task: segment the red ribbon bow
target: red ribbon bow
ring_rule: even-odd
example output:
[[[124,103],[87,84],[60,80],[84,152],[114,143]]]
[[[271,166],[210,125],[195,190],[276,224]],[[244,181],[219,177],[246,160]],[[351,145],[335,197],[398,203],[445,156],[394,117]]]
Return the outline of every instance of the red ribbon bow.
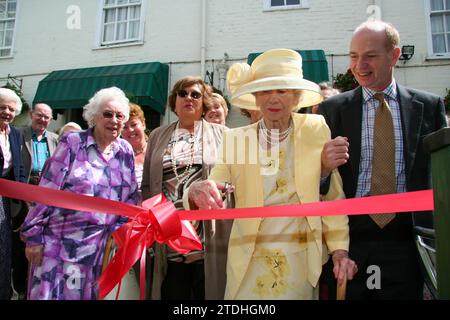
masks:
[[[160,194],[149,199],[143,202],[142,206],[147,210],[140,213],[134,217],[127,223],[117,230],[113,235],[119,249],[99,279],[100,292],[98,297],[102,299],[120,282],[122,278],[136,262],[140,257],[140,298],[145,299],[145,281],[146,259],[146,250],[153,244],[155,240],[160,243],[165,243],[170,247],[178,252],[184,254],[194,250],[201,250],[202,246],[201,242],[195,230],[190,222],[185,220],[180,220],[173,203],[166,200],[164,196]],[[120,283],[119,288],[116,298],[120,290]]]

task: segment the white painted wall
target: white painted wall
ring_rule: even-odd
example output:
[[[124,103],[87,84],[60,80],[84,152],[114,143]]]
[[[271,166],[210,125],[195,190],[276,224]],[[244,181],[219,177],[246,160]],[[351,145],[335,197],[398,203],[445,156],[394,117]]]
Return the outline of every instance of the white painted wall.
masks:
[[[427,60],[428,50],[424,6],[425,0],[343,0],[338,2],[330,0],[309,0],[310,7],[306,9],[275,11],[263,11],[263,0],[208,0],[206,10],[207,14],[206,49],[206,69],[215,72],[215,85],[219,80],[215,68],[226,52],[230,57],[229,63],[246,60],[248,53],[281,47],[305,50],[310,49],[323,49],[327,55],[330,75],[346,71],[348,64],[347,54],[352,31],[358,24],[366,20],[368,16],[367,9],[369,5],[378,5],[383,19],[392,22],[400,31],[402,44],[415,44],[415,56],[405,64],[400,62],[396,71],[397,81],[402,84],[433,92],[443,96],[446,88],[450,88],[450,60]],[[146,0],[144,42],[138,45],[98,49],[97,40],[101,0],[18,0],[19,6],[13,58],[0,59],[0,79],[10,74],[23,78],[23,93],[29,103],[33,100],[39,81],[53,70],[155,61],[170,63],[170,88],[181,76],[200,73],[201,0]],[[65,12],[70,5],[77,5],[81,11],[81,29],[69,30],[65,24],[70,15]],[[247,123],[242,119],[232,111],[233,120],[230,125]],[[176,119],[175,115],[168,112],[162,123],[167,123]]]

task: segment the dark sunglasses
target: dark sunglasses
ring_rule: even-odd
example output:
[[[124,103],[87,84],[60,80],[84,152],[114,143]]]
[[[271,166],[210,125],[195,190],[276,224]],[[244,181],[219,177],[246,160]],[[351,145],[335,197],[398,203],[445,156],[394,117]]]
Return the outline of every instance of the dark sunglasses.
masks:
[[[108,111],[104,111],[102,114],[102,116],[106,119],[111,119],[115,116],[117,120],[122,121],[125,119],[125,115],[121,113],[117,112]]]
[[[188,92],[185,90],[179,90],[177,93],[178,96],[182,98],[189,96],[193,99],[197,100],[201,98],[202,96],[203,95],[199,92],[194,90],[195,91]]]

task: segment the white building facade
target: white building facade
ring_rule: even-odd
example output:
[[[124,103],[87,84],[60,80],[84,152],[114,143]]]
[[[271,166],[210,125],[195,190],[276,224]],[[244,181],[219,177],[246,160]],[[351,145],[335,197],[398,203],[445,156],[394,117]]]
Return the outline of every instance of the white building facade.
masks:
[[[414,45],[414,54],[410,60],[399,61],[394,75],[399,83],[445,96],[450,84],[450,0],[343,0],[338,2],[327,0],[75,0],[0,0],[0,86],[6,83],[8,76],[20,80],[24,97],[31,105],[40,81],[53,71],[60,70],[152,62],[160,62],[168,65],[168,89],[184,75],[200,75],[223,91],[226,68],[233,63],[246,61],[249,54],[282,47],[300,50],[324,50],[328,64],[328,74],[330,82],[336,74],[345,72],[348,67],[348,51],[353,28],[369,18],[380,18],[394,24],[400,32],[402,45]],[[243,125],[247,122],[238,116],[238,111],[233,108],[229,126]],[[167,110],[160,117],[161,124],[172,122],[177,117]],[[53,125],[54,129],[60,127],[70,116],[70,112],[65,112]],[[28,121],[28,117],[21,115],[20,124]]]

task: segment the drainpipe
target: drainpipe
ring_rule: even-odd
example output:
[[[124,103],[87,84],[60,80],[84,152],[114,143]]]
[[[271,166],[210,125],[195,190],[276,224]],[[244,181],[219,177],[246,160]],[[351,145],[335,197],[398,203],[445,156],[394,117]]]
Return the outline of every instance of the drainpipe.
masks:
[[[201,62],[201,70],[200,75],[203,80],[205,73],[206,48],[206,0],[202,0],[201,25]]]
[[[225,52],[223,57],[220,63],[216,66],[216,70],[218,71],[219,78],[219,82],[218,89],[222,91],[225,95],[225,89],[226,75],[229,67],[227,62],[229,58],[229,55]]]

